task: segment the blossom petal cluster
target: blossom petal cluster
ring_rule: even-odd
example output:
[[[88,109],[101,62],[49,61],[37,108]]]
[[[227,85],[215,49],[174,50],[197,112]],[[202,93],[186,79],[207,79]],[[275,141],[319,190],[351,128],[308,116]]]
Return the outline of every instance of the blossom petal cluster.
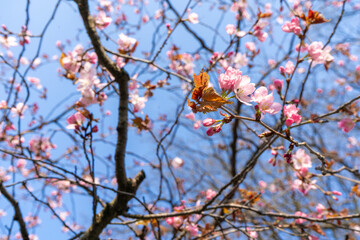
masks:
[[[299,35],[301,33],[301,29],[300,25],[299,20],[298,18],[294,18],[290,21],[292,22],[284,22],[286,23],[282,26],[282,30],[285,32],[289,32],[288,33],[292,32],[297,35]]]
[[[301,117],[298,113],[299,109],[293,104],[289,104],[291,105],[285,105],[284,108],[284,113],[286,120],[285,124],[286,124],[287,127],[289,127],[294,123],[300,123],[301,121]]]
[[[260,87],[256,90],[252,99],[253,101],[257,103],[259,107],[259,111],[263,114],[268,113],[273,115],[274,114],[278,113],[281,109],[281,104],[279,103],[274,102],[274,100],[273,93],[268,94],[268,92],[267,88],[262,86],[263,87]]]

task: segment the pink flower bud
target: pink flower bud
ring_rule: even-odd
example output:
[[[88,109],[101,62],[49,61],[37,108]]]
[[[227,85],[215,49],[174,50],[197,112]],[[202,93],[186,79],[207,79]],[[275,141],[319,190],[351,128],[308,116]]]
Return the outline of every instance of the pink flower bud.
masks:
[[[339,196],[343,195],[342,194],[341,192],[337,191],[332,191],[332,194]]]
[[[275,87],[279,92],[282,88],[283,86],[283,81],[282,81],[278,79],[276,79],[276,81],[275,79],[273,83]]]
[[[96,124],[92,129],[93,134],[94,133],[98,132],[98,128]]]
[[[203,121],[202,123],[204,127],[208,127],[213,125],[213,124],[217,122],[217,120],[209,118],[208,118],[204,120]]]

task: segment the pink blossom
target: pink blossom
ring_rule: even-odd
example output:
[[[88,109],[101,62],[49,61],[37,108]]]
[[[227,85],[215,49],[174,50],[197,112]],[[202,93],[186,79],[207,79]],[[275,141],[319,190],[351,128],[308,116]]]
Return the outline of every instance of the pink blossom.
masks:
[[[299,179],[297,179],[293,182],[292,187],[294,189],[296,189],[305,195],[312,189],[316,189],[316,186],[314,185],[316,182],[316,180],[308,181],[304,182]]]
[[[145,109],[145,103],[147,102],[147,98],[145,97],[140,97],[137,92],[133,92],[135,93],[130,94],[130,98],[129,100],[133,105],[133,112],[135,113],[141,111],[144,107]]]
[[[286,124],[287,127],[290,127],[294,122],[296,123],[300,123],[301,121],[301,117],[298,113],[299,109],[293,104],[289,104],[291,105],[285,105],[284,108],[284,112],[286,120],[285,124]]]
[[[288,33],[292,32],[297,35],[299,35],[301,32],[301,28],[299,23],[299,19],[297,18],[293,18],[291,21],[291,22],[286,21],[284,25],[283,24],[282,29],[284,32],[288,32]]]
[[[318,203],[316,207],[317,212],[320,214],[322,214],[326,209],[322,204]]]
[[[247,75],[243,75],[241,79],[238,79],[235,83],[234,87],[234,91],[238,100],[243,103],[247,105],[252,105],[248,103],[252,101],[252,100],[250,96],[255,90],[255,85],[254,83],[250,83],[250,79]]]
[[[231,59],[235,65],[235,67],[240,68],[247,65],[248,63],[248,59],[245,53],[244,54],[238,53]]]
[[[183,218],[180,216],[176,216],[174,217],[170,217],[166,218],[166,223],[174,227],[175,228],[179,228],[183,223]]]
[[[76,112],[76,113],[72,115],[67,119],[67,123],[70,124],[65,128],[70,129],[75,129],[80,126],[81,126],[85,119],[85,116],[80,112]]]
[[[52,144],[49,139],[50,138],[42,137],[35,137],[30,140],[29,143],[30,150],[35,153],[36,156],[40,156],[42,152],[43,153],[44,153],[46,158],[49,158],[50,156],[50,152],[51,150],[56,148],[56,145]]]
[[[118,43],[120,50],[125,51],[125,52],[130,51],[137,41],[135,38],[128,37],[128,36],[122,33],[120,35],[119,33],[119,38],[117,43]]]
[[[308,217],[308,215],[300,211],[298,211],[294,214],[297,216],[306,217]],[[299,218],[294,221],[298,224],[301,224],[307,221],[308,220],[304,219]]]
[[[340,192],[335,190],[333,191],[332,192],[333,195],[341,196],[343,194]]]
[[[22,46],[26,44],[29,44],[30,42],[30,37],[28,37],[32,34],[31,33],[29,30],[28,31],[26,26],[22,26],[22,29],[20,34],[22,38],[23,39],[19,40],[19,44]]]
[[[185,119],[186,118],[190,120],[195,121],[195,115],[192,111],[191,113],[185,115]]]
[[[282,74],[286,73],[285,74],[291,75],[294,72],[295,68],[295,67],[292,61],[288,61],[285,66],[286,67],[281,66],[280,69],[280,73]]]
[[[266,87],[259,87],[255,92],[253,97],[252,100],[258,104],[259,108],[259,109],[263,114],[268,113],[273,115],[274,114],[278,113],[281,109],[281,104],[274,102],[273,95],[273,93],[269,94],[268,95],[268,91]]]
[[[204,119],[202,123],[204,127],[208,127],[213,125],[213,124],[217,122],[217,120],[209,118],[205,119]]]
[[[315,42],[317,41],[313,42],[309,45],[307,49],[308,51],[308,55],[315,61],[317,61],[322,54],[323,52],[322,47],[323,49],[323,43],[321,42]]]
[[[198,14],[193,12],[192,13],[190,9],[189,8],[187,12],[188,16],[188,19],[190,23],[195,24],[199,23],[198,16]]]
[[[25,167],[26,163],[27,163],[25,159],[20,159],[17,161],[16,168],[20,169],[24,167]]]
[[[275,87],[278,91],[282,91],[281,90],[283,86],[283,81],[278,79],[275,79],[273,82],[273,83]]]
[[[319,238],[315,236],[311,235],[309,235],[308,238],[308,240],[319,240]]]
[[[96,26],[99,30],[103,30],[104,29],[108,26],[109,26],[112,21],[112,18],[105,15],[107,14],[103,11],[99,11],[98,15],[95,18],[95,22]]]
[[[312,164],[310,156],[302,149],[298,149],[295,154],[293,154],[292,158],[293,164],[295,169],[299,170],[303,168],[305,168],[307,169],[312,167]]]
[[[32,216],[32,215],[30,212],[29,215],[25,217],[24,218],[24,219],[27,224],[27,226],[31,228],[37,226],[35,225],[39,225],[41,223],[41,219],[37,216]]]
[[[42,85],[40,83],[40,79],[35,77],[28,77],[28,81],[33,84],[39,89],[43,88],[42,87]]]
[[[0,109],[6,109],[7,107],[7,102],[5,100],[1,100],[0,103]]]
[[[355,122],[351,119],[349,118],[346,118],[342,119],[342,120],[338,122],[338,127],[344,131],[346,133],[347,133],[353,129],[355,125]]]
[[[222,124],[218,124],[218,125],[213,126],[209,128],[208,129],[206,132],[207,135],[210,136],[211,136],[216,133],[220,132],[222,128]]]
[[[27,106],[22,103],[18,103],[16,106],[16,107],[11,108],[11,112],[13,113],[13,117],[18,116],[21,118],[25,117],[24,116],[23,114],[28,107],[29,106]]]
[[[172,159],[171,164],[174,169],[176,169],[182,167],[184,164],[184,160],[178,157],[174,157],[176,158]]]
[[[142,16],[142,21],[143,23],[147,23],[149,20],[149,16],[145,14],[145,15]]]
[[[193,125],[193,128],[196,130],[200,128],[201,126],[201,120],[196,121]]]
[[[242,72],[237,69],[235,69],[231,67],[230,67],[226,70],[225,74],[220,74],[218,79],[220,88],[224,91],[231,90],[231,91],[234,90],[234,86],[237,82],[241,81],[242,77]]]
[[[254,30],[253,35],[258,38],[258,39],[260,42],[264,42],[268,36],[268,34],[267,33],[262,31],[265,27],[267,24],[267,22],[259,22],[254,28]]]
[[[272,68],[274,68],[276,65],[276,61],[273,59],[269,59],[268,61],[268,65]]]
[[[251,240],[256,239],[257,239],[258,236],[256,231],[251,230],[251,228],[247,227],[246,230],[248,233],[251,239]]]
[[[256,51],[256,46],[254,42],[247,42],[246,41],[245,46],[249,51],[254,52]]]
[[[0,167],[0,181],[5,182],[11,179],[11,176],[7,174],[8,172],[2,167]]]
[[[308,44],[304,43],[306,44],[300,44],[302,45],[298,44],[297,44],[295,48],[297,52],[302,51],[300,52],[304,52],[308,50],[307,47],[308,49]]]
[[[235,34],[236,31],[236,27],[232,24],[228,24],[225,28],[226,32],[228,35],[232,35]]]
[[[215,197],[217,193],[213,190],[212,189],[208,189],[206,192],[206,199],[209,200],[210,200]]]
[[[0,209],[0,218],[7,215],[7,211],[6,213],[3,209]]]
[[[17,46],[18,45],[15,37],[11,36],[6,36],[6,35],[4,36],[0,36],[0,44],[4,47],[8,49],[8,48]]]
[[[185,230],[189,232],[191,236],[197,236],[199,231],[197,224],[193,223],[187,223],[185,229]]]
[[[157,19],[155,20],[159,19],[164,15],[163,10],[159,9],[155,11],[154,19]]]

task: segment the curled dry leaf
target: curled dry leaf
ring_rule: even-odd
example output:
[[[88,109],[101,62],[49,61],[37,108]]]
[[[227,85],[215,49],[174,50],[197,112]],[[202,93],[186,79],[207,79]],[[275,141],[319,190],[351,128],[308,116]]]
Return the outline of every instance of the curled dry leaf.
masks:
[[[308,17],[307,15],[306,17],[304,13],[301,14],[300,18],[305,21],[307,25],[315,24],[326,23],[324,22],[328,22],[332,19],[325,19],[325,18],[320,12],[309,9],[308,13]]]
[[[215,111],[223,105],[226,104],[231,104],[232,102],[222,97],[216,92],[214,88],[208,87],[209,79],[209,75],[205,72],[201,71],[199,75],[193,74],[193,78],[195,86],[192,92],[191,97],[192,100],[195,100],[195,102],[188,100],[188,106],[192,108],[193,112],[200,112],[205,113]]]

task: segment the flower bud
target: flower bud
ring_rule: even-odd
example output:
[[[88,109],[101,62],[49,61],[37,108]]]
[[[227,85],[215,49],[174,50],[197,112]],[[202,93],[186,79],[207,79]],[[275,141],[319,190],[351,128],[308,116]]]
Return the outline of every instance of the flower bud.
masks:
[[[209,118],[208,118],[204,120],[203,121],[202,123],[204,127],[208,127],[213,125],[213,124],[217,122],[217,120]]]

